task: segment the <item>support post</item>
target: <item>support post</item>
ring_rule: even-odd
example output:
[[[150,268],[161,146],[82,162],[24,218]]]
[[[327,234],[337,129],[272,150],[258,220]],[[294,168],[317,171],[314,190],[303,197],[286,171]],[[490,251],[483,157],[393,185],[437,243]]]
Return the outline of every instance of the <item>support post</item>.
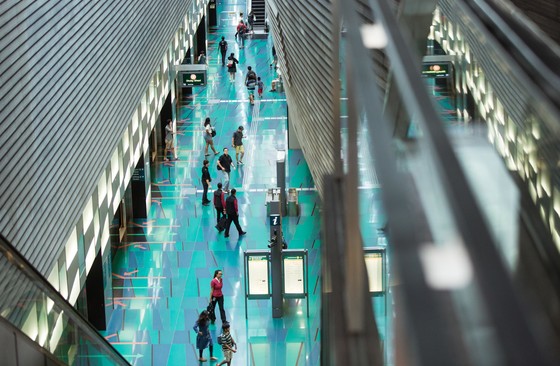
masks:
[[[279,199],[281,203],[280,205],[281,209],[281,215],[286,217],[286,201],[287,203],[286,196],[286,150],[277,150],[277,186],[280,190],[280,197]]]
[[[282,285],[283,281],[282,268],[282,219],[281,208],[283,203],[281,200],[281,190],[277,189],[273,189],[272,199],[269,203],[270,233],[271,261],[272,287],[272,312],[273,318],[281,318],[283,315],[283,302]]]

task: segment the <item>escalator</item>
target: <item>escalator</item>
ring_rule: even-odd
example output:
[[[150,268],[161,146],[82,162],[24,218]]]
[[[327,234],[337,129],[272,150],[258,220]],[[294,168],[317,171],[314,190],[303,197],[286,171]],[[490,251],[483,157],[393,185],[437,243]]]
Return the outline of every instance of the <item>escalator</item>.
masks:
[[[6,239],[0,235],[0,295],[0,338],[3,342],[1,365],[7,366],[62,365],[82,365],[86,366],[120,365],[124,366],[129,364],[96,330],[91,324],[68,303]]]

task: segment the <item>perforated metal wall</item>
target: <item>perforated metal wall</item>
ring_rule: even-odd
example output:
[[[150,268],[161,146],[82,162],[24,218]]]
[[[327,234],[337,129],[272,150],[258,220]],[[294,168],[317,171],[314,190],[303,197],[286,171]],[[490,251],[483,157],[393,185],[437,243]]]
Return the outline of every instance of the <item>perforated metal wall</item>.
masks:
[[[338,94],[332,92],[340,88],[338,74],[339,65],[337,45],[333,32],[332,6],[329,1],[304,0],[295,2],[290,0],[267,0],[267,12],[283,78],[290,114],[290,121],[301,145],[318,190],[322,195],[323,176],[334,171],[336,157],[334,153],[334,146],[339,146],[338,137],[340,133],[335,127],[335,115],[338,119]]]
[[[166,71],[174,56],[183,46],[185,32],[195,33],[185,17],[193,8],[192,1],[171,0],[163,3],[153,0],[138,2],[98,1],[5,1],[0,8],[0,219],[0,231],[46,276],[64,252],[69,236],[80,251],[78,255],[83,263],[89,244],[84,245],[84,233],[98,247],[107,216],[97,214],[100,206],[105,213],[113,208],[113,201],[97,195],[98,185],[113,197],[128,184],[130,168],[141,151],[140,142],[144,141],[150,115],[161,102],[159,93],[168,89]],[[78,277],[76,272],[66,279],[70,288]],[[83,228],[83,233],[76,233],[76,225]],[[200,17],[193,19],[196,26]],[[161,84],[150,86],[151,81]]]

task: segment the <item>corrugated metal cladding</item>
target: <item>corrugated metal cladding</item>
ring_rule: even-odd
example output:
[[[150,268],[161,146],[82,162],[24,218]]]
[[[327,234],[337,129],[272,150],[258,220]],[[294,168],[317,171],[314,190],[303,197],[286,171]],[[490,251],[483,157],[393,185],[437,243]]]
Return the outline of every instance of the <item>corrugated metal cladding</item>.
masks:
[[[335,158],[340,159],[340,155],[334,157],[334,150],[340,131],[335,129],[335,116],[340,101],[335,99],[333,90],[339,90],[338,71],[339,67],[338,50],[335,50],[335,41],[331,2],[322,0],[267,0],[267,12],[282,74],[290,113],[290,122],[293,126],[304,153],[319,192],[322,194],[323,175],[334,173]]]
[[[558,44],[560,44],[560,2],[557,0],[510,0],[515,5],[528,17],[534,22],[551,38]]]
[[[105,0],[101,1],[4,1],[0,9],[0,230],[44,275],[52,268],[117,146],[144,91],[189,8],[192,1],[170,0],[163,3],[158,0],[146,0],[139,2]]]
[[[504,108],[508,115],[519,127],[524,128],[526,124],[529,103],[532,97],[527,89],[519,79],[519,75],[516,75],[507,62],[496,62],[499,60],[504,60],[506,56],[489,41],[476,24],[463,10],[454,0],[440,0],[439,5],[442,14],[454,25],[453,32],[460,32],[481,69],[483,70],[488,83],[491,87],[497,99],[503,104]]]

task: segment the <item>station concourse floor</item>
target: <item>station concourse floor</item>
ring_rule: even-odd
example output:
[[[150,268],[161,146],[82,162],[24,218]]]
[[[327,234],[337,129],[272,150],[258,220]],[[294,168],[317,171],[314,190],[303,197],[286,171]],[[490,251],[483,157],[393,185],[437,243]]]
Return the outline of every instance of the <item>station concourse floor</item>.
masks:
[[[242,3],[218,4],[219,29],[210,28],[208,35],[208,83],[206,87],[193,88],[193,96],[178,107],[177,139],[178,161],[164,162],[161,155],[151,167],[152,205],[148,219],[129,221],[125,239],[120,245],[112,264],[114,298],[106,301],[114,309],[103,336],[134,365],[199,365],[195,333],[192,328],[199,314],[208,304],[211,278],[215,269],[223,269],[225,308],[238,349],[231,365],[318,365],[320,349],[320,225],[319,198],[301,150],[287,150],[287,110],[284,93],[268,92],[276,71],[269,66],[272,61],[272,39],[246,40],[244,49],[240,49],[234,35]],[[248,320],[245,319],[243,250],[267,249],[269,230],[265,202],[265,190],[276,186],[276,153],[278,149],[286,150],[287,187],[299,188],[300,215],[283,219],[283,232],[290,249],[307,249],[309,254],[309,318],[306,317],[305,299],[285,300],[283,318],[272,319],[271,300],[248,300]],[[232,171],[230,187],[238,189],[241,227],[249,234],[241,238],[233,226],[227,239],[213,227],[216,223],[214,207],[202,205],[201,167],[204,157],[203,121],[208,115],[216,129],[215,146],[220,152],[224,146],[230,147],[233,132],[242,124],[246,130],[244,165]],[[264,96],[251,107],[243,81],[249,64],[265,82]],[[229,45],[228,54],[233,51],[240,62],[234,85],[228,81],[227,67],[222,67],[217,44],[224,35]],[[217,156],[209,155],[212,182],[209,198],[221,178],[216,169]],[[215,339],[221,331],[221,321],[217,310],[218,319],[211,330],[214,341],[214,354],[222,361],[222,352]],[[203,356],[209,360],[209,353],[207,348]],[[229,150],[235,162],[235,151]],[[207,360],[206,365],[218,364]]]

